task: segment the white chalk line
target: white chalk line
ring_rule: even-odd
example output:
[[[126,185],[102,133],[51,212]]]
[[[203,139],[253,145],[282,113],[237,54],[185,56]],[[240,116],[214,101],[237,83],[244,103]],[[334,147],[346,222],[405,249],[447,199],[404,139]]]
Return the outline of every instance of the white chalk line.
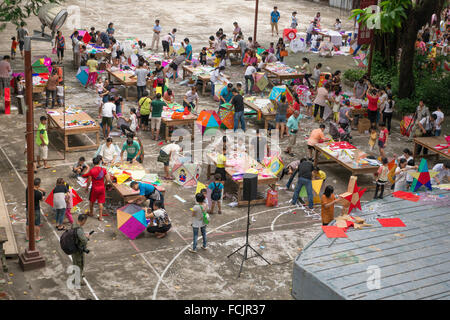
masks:
[[[3,149],[3,147],[0,147],[0,148],[11,166],[22,183],[25,189],[27,187],[26,183],[23,180],[7,155]],[[60,242],[60,238],[52,226],[49,222],[45,214],[43,216],[48,226],[58,240],[58,244]],[[86,278],[87,277],[83,277],[83,279],[89,289],[95,300],[99,300],[99,299]],[[73,261],[71,256],[68,256],[71,261]]]

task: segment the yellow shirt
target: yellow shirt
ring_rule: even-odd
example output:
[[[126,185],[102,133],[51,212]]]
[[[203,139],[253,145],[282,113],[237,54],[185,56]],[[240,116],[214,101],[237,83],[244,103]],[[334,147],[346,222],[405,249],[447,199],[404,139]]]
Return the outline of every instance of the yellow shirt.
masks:
[[[226,157],[225,155],[221,154],[220,153],[217,157],[217,162],[216,167],[219,168],[223,168],[225,167]]]
[[[318,177],[319,175],[320,179],[325,180],[326,178],[326,173],[324,171],[320,170],[318,172]]]
[[[95,60],[91,59],[87,61],[86,64],[89,68],[89,72],[91,73],[93,72],[97,72],[98,62]]]

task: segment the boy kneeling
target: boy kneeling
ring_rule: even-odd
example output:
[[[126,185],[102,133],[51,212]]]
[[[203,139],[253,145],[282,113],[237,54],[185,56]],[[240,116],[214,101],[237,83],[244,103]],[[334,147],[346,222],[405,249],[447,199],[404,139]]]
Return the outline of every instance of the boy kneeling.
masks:
[[[165,209],[161,208],[162,202],[158,200],[154,202],[154,209],[153,213],[149,208],[146,214],[146,218],[151,220],[146,230],[150,233],[154,233],[156,236],[156,238],[162,238],[166,236],[171,227],[171,222],[169,217]]]

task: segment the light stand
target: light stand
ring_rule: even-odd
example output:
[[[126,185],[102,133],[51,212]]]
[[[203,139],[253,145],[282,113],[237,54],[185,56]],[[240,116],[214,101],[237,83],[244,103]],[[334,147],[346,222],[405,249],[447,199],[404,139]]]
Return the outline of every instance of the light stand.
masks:
[[[258,252],[249,244],[249,236],[250,216],[250,200],[248,200],[247,224],[246,235],[246,241],[244,245],[239,248],[229,255],[228,254],[227,258],[231,258],[230,257],[244,248],[244,252],[239,272],[238,277],[239,278],[242,271],[243,265],[245,261],[254,257],[259,257],[265,261],[266,263],[270,265],[270,262],[269,262]],[[248,256],[248,249],[251,249],[256,255],[249,257]]]

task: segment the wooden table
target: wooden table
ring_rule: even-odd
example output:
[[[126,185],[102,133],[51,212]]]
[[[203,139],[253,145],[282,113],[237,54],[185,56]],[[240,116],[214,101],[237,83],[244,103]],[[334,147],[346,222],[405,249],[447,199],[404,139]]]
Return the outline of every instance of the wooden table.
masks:
[[[198,79],[202,81],[202,88],[201,93],[204,97],[206,91],[206,87],[209,82],[210,82],[211,78],[212,77],[208,74],[200,74],[196,77],[198,77]],[[195,69],[193,66],[189,65],[184,65],[182,66],[183,70],[183,80],[185,79],[188,74],[193,75]]]
[[[447,143],[444,137],[440,136],[438,137],[418,137],[414,138],[413,143],[414,141],[414,153],[413,157],[416,158],[418,157],[417,152],[417,148],[419,145],[432,151],[435,153],[433,156],[436,156],[436,161],[438,160],[440,155],[446,158],[446,159],[450,159],[450,154],[448,154],[444,153],[445,149],[443,150],[438,150],[434,148],[437,144],[447,144]]]
[[[352,163],[348,163],[344,162],[323,150],[322,147],[326,147],[328,145],[325,143],[321,144],[317,144],[314,146],[315,150],[314,166],[317,166],[318,164],[335,163],[335,162],[351,172],[353,176],[364,174],[372,174],[377,172],[379,167],[377,166],[366,165],[356,166]],[[318,161],[318,157],[322,151],[326,156],[332,160],[324,161]],[[353,150],[362,151],[357,149],[351,149]]]
[[[241,50],[239,47],[235,48],[234,47],[232,48],[227,48],[227,49],[226,55],[227,59],[230,59],[232,65],[239,65],[241,64],[241,60],[240,59],[236,60],[232,60],[230,57],[230,54],[234,54],[242,59],[241,54]]]
[[[238,189],[238,205],[243,206],[248,204],[248,201],[243,200],[243,179],[237,180],[232,179],[233,174],[236,172],[233,167],[227,167],[225,168],[228,179],[237,185]],[[277,183],[278,177],[274,176],[268,177],[264,177],[258,176],[258,187],[260,187],[260,192],[264,185],[265,186]],[[207,157],[210,161],[207,168],[207,178],[210,179],[211,173],[211,162],[216,165],[217,156],[212,153],[208,153]],[[247,159],[247,163],[256,163],[257,170],[258,169],[262,168],[262,165],[258,163],[252,158],[248,154],[244,154]],[[264,204],[267,199],[258,199],[250,201],[250,205],[257,204]]]
[[[262,119],[264,120],[264,129],[267,130],[268,128],[269,121],[274,121],[276,116],[276,112],[270,112],[264,111],[258,108],[258,106],[252,102],[248,101],[245,98],[244,101],[244,105],[248,107],[257,112],[261,112]]]
[[[87,113],[83,112],[76,114],[66,114],[64,119],[64,108],[59,108],[50,110],[58,113],[57,115],[49,113],[48,116],[48,130],[55,130],[61,133],[64,137],[64,144],[66,152],[94,149],[98,148],[100,139],[100,126],[95,121],[95,125],[83,126],[78,126],[70,127],[65,125],[64,120],[66,122],[75,120],[80,121],[94,121]],[[73,135],[87,134],[88,133],[96,133],[96,143],[88,145],[69,147],[68,136]]]
[[[266,64],[266,68],[265,66],[264,69],[272,78],[277,78],[281,84],[283,80],[299,79],[303,79],[304,77],[304,73],[296,72],[295,73],[279,72],[274,71],[269,67]]]
[[[321,31],[317,33],[323,37],[323,38],[328,37],[330,38],[330,42],[331,42],[331,38],[332,36],[328,34]],[[348,38],[348,34],[346,33],[342,34],[339,34],[342,36],[342,40],[346,42]]]
[[[4,249],[3,248],[3,244],[8,241],[5,227],[0,227],[0,260],[3,267],[3,271],[7,273],[8,269],[6,262],[6,254]]]
[[[108,78],[111,82],[111,76],[118,82],[113,84],[119,84],[124,86],[125,88],[125,99],[130,102],[129,91],[129,87],[136,86],[137,86],[137,78],[133,76],[135,75],[129,73],[125,73],[121,71],[114,71],[106,70],[108,74]],[[153,84],[153,80],[147,80],[147,87],[148,85],[152,86]]]
[[[182,119],[161,118],[161,122],[165,125],[165,138],[166,142],[170,142],[169,129],[171,127],[186,125],[192,125],[192,140],[194,137],[194,131],[195,133],[194,123],[197,118],[197,116],[191,113],[190,115],[186,116]]]

